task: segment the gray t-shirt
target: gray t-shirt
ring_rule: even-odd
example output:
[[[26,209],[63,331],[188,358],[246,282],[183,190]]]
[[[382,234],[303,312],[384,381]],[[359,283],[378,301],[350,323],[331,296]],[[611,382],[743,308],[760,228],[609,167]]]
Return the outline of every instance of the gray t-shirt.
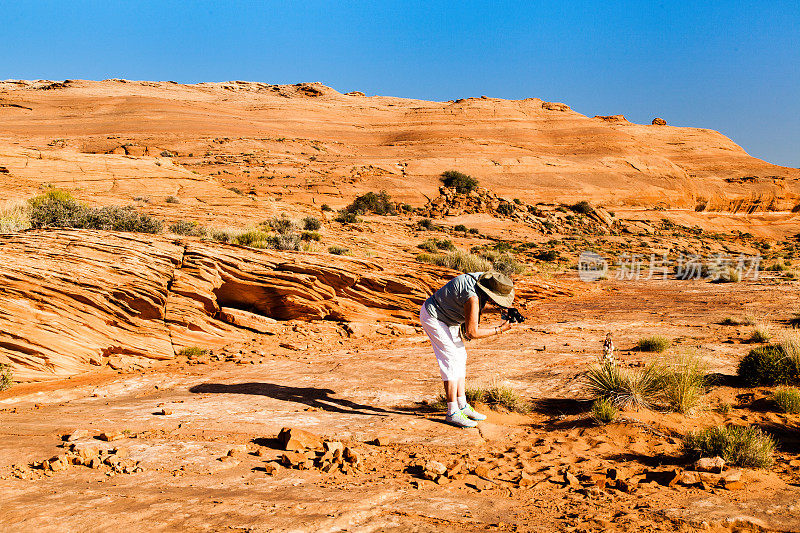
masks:
[[[449,326],[462,325],[466,320],[464,307],[468,299],[478,295],[476,289],[477,281],[484,272],[477,272],[457,276],[439,289],[425,301],[424,306],[430,315]]]

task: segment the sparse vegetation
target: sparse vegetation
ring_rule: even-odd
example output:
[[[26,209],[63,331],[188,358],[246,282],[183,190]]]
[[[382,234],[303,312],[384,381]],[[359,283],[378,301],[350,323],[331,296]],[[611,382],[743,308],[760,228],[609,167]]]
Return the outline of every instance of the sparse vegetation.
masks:
[[[355,213],[344,210],[340,210],[335,220],[343,224],[355,224],[361,221]]]
[[[585,378],[585,387],[594,399],[604,399],[621,408],[631,407],[648,407],[655,404],[660,398],[663,392],[664,368],[655,364],[648,365],[641,369],[634,370],[624,369],[611,362],[601,362],[590,367]]]
[[[331,245],[333,246],[329,246],[328,251],[330,254],[337,255],[350,255],[350,251],[349,248],[343,246],[335,245]]]
[[[800,390],[793,387],[787,387],[783,388],[780,388],[773,393],[773,399],[780,411],[785,413],[794,414],[800,413]]]
[[[441,180],[446,187],[453,188],[460,194],[465,194],[474,190],[478,185],[478,181],[474,178],[461,172],[454,170],[450,170],[442,173],[441,176]]]
[[[720,321],[720,325],[738,326],[743,325],[751,325],[753,320],[747,317],[743,318],[727,317]]]
[[[334,210],[327,204],[322,204],[321,209],[322,212],[330,212]]]
[[[9,388],[14,384],[13,377],[13,372],[9,364],[0,363],[0,392]]]
[[[259,230],[251,230],[240,234],[235,237],[236,244],[257,248],[272,248],[271,236],[269,233]]]
[[[781,345],[768,345],[752,349],[739,363],[737,373],[745,385],[750,386],[788,384],[798,379],[798,362],[793,358],[788,356]]]
[[[321,234],[315,231],[303,231],[300,236],[302,241],[308,242],[313,241],[319,242],[321,239]]]
[[[517,260],[509,254],[501,254],[492,259],[493,269],[497,271],[505,274],[511,277],[518,275],[525,271],[525,265]]]
[[[598,423],[602,425],[612,422],[619,414],[618,408],[608,399],[598,399],[593,402],[591,410],[592,418]]]
[[[491,269],[491,263],[487,260],[477,255],[460,250],[456,250],[452,252],[440,254],[419,254],[416,259],[418,261],[445,267],[464,272],[479,272],[486,271]]]
[[[556,250],[552,249],[543,250],[539,251],[534,254],[534,258],[542,261],[549,262],[556,261],[560,259],[560,253]]]
[[[68,192],[54,189],[29,200],[29,213],[31,226],[35,228],[52,227],[64,227],[150,233],[160,233],[163,228],[163,222],[147,215],[138,213],[131,207],[112,207],[92,208],[85,206],[77,201]]]
[[[284,215],[280,217],[274,217],[262,224],[267,226],[274,231],[281,235],[288,234],[295,231],[296,227],[294,223],[291,219]]]
[[[637,343],[637,350],[645,352],[663,352],[671,346],[671,341],[667,337],[657,335],[653,336],[645,337],[639,339]]]
[[[178,355],[187,357],[191,358],[195,357],[199,357],[208,353],[208,350],[204,349],[194,346],[184,348],[180,351]]]
[[[501,408],[511,412],[525,414],[530,412],[531,406],[529,402],[522,398],[520,394],[507,384],[501,383],[497,383],[487,387],[482,386],[466,387],[465,394],[468,403],[472,405],[477,404],[484,404],[495,410]],[[445,395],[441,393],[431,405],[433,409],[444,410],[447,406],[447,401]]]
[[[27,229],[31,226],[28,214],[28,207],[25,202],[19,201],[4,201],[0,206],[0,233],[13,233]]]
[[[593,212],[593,208],[589,202],[585,200],[578,202],[570,207],[571,210],[576,213],[583,214],[587,215]]]
[[[229,243],[236,242],[239,232],[231,230],[217,229],[211,229],[210,236],[213,241],[224,243]]]
[[[698,432],[691,432],[684,437],[683,450],[686,455],[692,458],[721,456],[729,465],[751,468],[768,468],[773,462],[773,454],[776,444],[773,438],[757,427],[728,425],[709,428]]]
[[[390,197],[386,191],[380,191],[379,193],[369,192],[356,197],[352,203],[345,208],[346,212],[358,215],[363,215],[369,213],[380,215],[392,215],[396,214],[396,208]]]
[[[169,230],[173,233],[179,235],[202,237],[206,237],[206,229],[195,221],[179,220],[169,226]]]
[[[309,231],[316,231],[320,229],[322,225],[321,221],[315,217],[308,216],[304,218],[302,222],[302,229]]]
[[[417,225],[418,229],[425,231],[429,231],[434,229],[433,221],[431,219],[425,218],[418,221]]]
[[[755,343],[766,343],[771,341],[773,335],[768,325],[763,324],[759,324],[754,327],[753,332],[749,340],[750,342]]]
[[[455,225],[453,229],[456,232],[462,232],[466,233],[468,231],[466,226],[462,224],[457,224],[459,225]]]
[[[700,407],[705,390],[707,375],[707,366],[702,358],[696,354],[687,354],[679,356],[667,364],[664,372],[663,383],[663,396],[668,407],[673,411],[687,415],[691,414]]]
[[[792,318],[789,319],[788,324],[790,327],[795,328],[800,328],[800,312],[795,312]]]
[[[165,201],[166,203],[175,204],[179,203],[179,199],[177,197],[173,196],[169,196],[165,198]]]
[[[424,241],[418,245],[418,248],[433,253],[437,253],[441,250],[454,251],[455,247],[451,240],[447,239],[429,238]]]

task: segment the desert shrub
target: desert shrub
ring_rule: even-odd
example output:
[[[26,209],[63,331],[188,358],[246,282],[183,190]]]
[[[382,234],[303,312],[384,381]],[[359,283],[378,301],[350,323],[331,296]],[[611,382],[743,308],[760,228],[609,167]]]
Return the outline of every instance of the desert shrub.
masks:
[[[427,218],[425,218],[420,220],[417,224],[417,229],[425,231],[429,231],[434,229],[434,225],[432,220]]]
[[[203,237],[206,235],[206,229],[195,221],[179,220],[169,226],[169,230],[173,233],[179,235]]]
[[[757,343],[765,343],[769,342],[772,338],[772,333],[768,325],[763,324],[759,324],[754,327],[753,332],[749,340],[750,342]]]
[[[308,241],[306,242],[315,241],[319,242],[321,239],[321,234],[315,231],[303,231],[300,237],[302,241]]]
[[[577,213],[582,214],[589,214],[593,212],[593,208],[589,202],[585,200],[578,202],[570,207],[571,210]]]
[[[150,233],[159,233],[163,228],[163,222],[147,215],[138,213],[131,207],[114,207],[92,208],[87,207],[77,201],[68,192],[57,190],[51,190],[46,193],[29,200],[30,220],[32,227],[39,228],[49,226]]]
[[[321,209],[322,212],[329,212],[334,210],[327,204],[322,204]]]
[[[510,216],[514,214],[515,208],[513,204],[506,202],[502,202],[504,203],[500,203],[496,209],[497,213],[498,213],[504,216]]]
[[[330,254],[337,255],[350,255],[350,251],[349,248],[343,246],[335,245],[331,245],[333,246],[329,246],[328,251]]]
[[[800,312],[795,312],[792,318],[789,319],[788,323],[790,327],[795,328],[800,328]]]
[[[728,267],[719,272],[717,277],[712,281],[718,283],[737,283],[741,281],[741,270],[732,267]]]
[[[274,217],[265,222],[264,224],[270,227],[274,231],[281,235],[290,233],[295,230],[295,225],[293,221],[285,215],[280,217]]]
[[[190,357],[198,357],[206,354],[209,350],[204,349],[195,346],[183,348],[178,355],[183,356]]]
[[[177,197],[173,196],[169,196],[165,198],[165,201],[166,203],[175,204],[179,203],[179,199]]]
[[[13,372],[9,364],[0,363],[0,391],[6,390],[12,386],[14,382],[13,379]]]
[[[478,234],[479,232],[480,231],[476,228],[469,228],[468,233],[473,234]]]
[[[492,260],[493,269],[497,271],[505,274],[511,277],[521,274],[525,269],[525,265],[508,254],[501,254]]]
[[[214,241],[224,243],[231,243],[236,242],[237,238],[240,234],[240,232],[232,230],[224,229],[212,229],[209,234],[210,238]]]
[[[394,204],[386,191],[380,191],[379,193],[369,192],[356,197],[352,203],[345,208],[346,212],[362,215],[368,213],[372,213],[382,215],[396,214],[396,210]]]
[[[276,236],[270,236],[269,242],[274,249],[287,251],[286,250],[298,251],[300,248],[301,239],[299,235],[293,232],[289,232],[287,233],[280,233]]]
[[[418,248],[432,253],[436,253],[442,250],[446,250],[451,251],[455,250],[455,247],[451,240],[447,239],[429,238],[424,241],[418,245]]]
[[[464,272],[477,272],[490,270],[492,264],[485,259],[477,255],[460,250],[442,254],[419,254],[416,259],[418,261],[445,267]]]
[[[73,227],[130,232],[148,233],[152,234],[159,233],[163,230],[163,223],[159,220],[145,214],[138,213],[131,207],[104,207],[102,208],[88,208]]]
[[[609,399],[598,399],[593,402],[591,410],[592,416],[593,419],[600,424],[606,424],[611,422],[618,416],[619,410]]]
[[[353,224],[361,222],[356,213],[344,210],[340,210],[335,220],[338,222],[345,224]]]
[[[272,248],[271,238],[270,240],[271,235],[261,230],[251,230],[240,234],[235,237],[236,244],[257,248]]]
[[[441,176],[441,180],[446,187],[453,188],[459,193],[464,194],[471,192],[478,186],[478,181],[474,178],[461,172],[453,170],[442,172]]]
[[[243,195],[244,193],[237,187],[230,187],[227,189],[231,191],[238,195]]]
[[[727,317],[720,321],[721,326],[722,325],[736,326],[743,325],[752,325],[752,319],[748,318]]]
[[[800,390],[793,387],[787,387],[776,390],[773,395],[773,399],[780,411],[785,413],[796,414],[800,413]]]
[[[462,224],[457,224],[459,225],[455,225],[453,229],[457,232],[464,232],[466,233],[468,231],[466,226]]]
[[[322,225],[321,221],[315,217],[308,216],[310,217],[304,217],[303,221],[302,228],[309,231],[316,231],[320,229]]]
[[[640,338],[637,343],[637,348],[639,351],[650,352],[663,352],[671,346],[671,341],[667,337],[655,335],[657,336],[653,336]]]
[[[519,198],[515,198],[514,197],[513,202],[518,205],[522,205],[523,203]]]
[[[621,408],[632,406],[637,407],[648,407],[657,403],[663,394],[664,370],[662,366],[654,364],[648,365],[641,369],[634,370],[624,369],[611,362],[601,362],[590,367],[584,379],[585,388],[594,399],[604,399]]]
[[[31,225],[28,214],[28,207],[26,203],[21,201],[5,201],[0,204],[0,233],[13,233],[30,228]]]
[[[721,456],[729,465],[751,468],[767,468],[773,463],[773,454],[776,444],[773,438],[757,427],[728,425],[709,428],[698,432],[691,432],[684,437],[683,452],[688,456],[692,458]]]
[[[678,357],[668,363],[664,371],[663,384],[663,396],[666,404],[673,411],[688,415],[695,411],[701,404],[705,389],[707,377],[707,366],[702,358],[695,354],[686,354]]]
[[[560,253],[556,250],[549,249],[551,250],[541,250],[534,254],[534,258],[539,260],[548,262],[553,261],[557,261],[560,257]]]
[[[785,384],[790,383],[798,379],[798,364],[796,360],[786,354],[780,345],[768,345],[752,349],[739,363],[737,373],[744,383],[749,386]]]

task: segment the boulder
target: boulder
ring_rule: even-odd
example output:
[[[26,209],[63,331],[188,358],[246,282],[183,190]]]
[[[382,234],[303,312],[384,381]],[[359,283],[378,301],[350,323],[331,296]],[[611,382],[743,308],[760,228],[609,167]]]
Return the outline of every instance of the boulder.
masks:
[[[323,439],[313,433],[295,428],[283,428],[277,437],[282,449],[290,451],[310,449],[323,449]]]

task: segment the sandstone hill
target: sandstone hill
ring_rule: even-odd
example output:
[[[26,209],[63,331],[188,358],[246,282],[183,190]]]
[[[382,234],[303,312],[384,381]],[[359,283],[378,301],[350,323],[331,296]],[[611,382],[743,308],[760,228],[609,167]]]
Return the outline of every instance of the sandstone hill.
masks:
[[[45,178],[52,183],[82,187],[88,192],[117,197],[185,191],[202,203],[231,203],[230,188],[279,199],[293,198],[340,204],[360,191],[387,189],[395,198],[421,207],[439,188],[438,174],[452,168],[475,175],[485,187],[502,196],[533,202],[572,202],[586,200],[611,206],[652,206],[726,212],[790,211],[800,206],[800,170],[773,165],[749,156],[743,149],[719,133],[707,129],[631,123],[621,115],[587,117],[562,104],[537,99],[507,100],[485,97],[436,102],[351,93],[343,94],[318,83],[279,85],[239,82],[187,84],[115,80],[97,81],[0,81],[0,164],[17,183],[34,186]]]

